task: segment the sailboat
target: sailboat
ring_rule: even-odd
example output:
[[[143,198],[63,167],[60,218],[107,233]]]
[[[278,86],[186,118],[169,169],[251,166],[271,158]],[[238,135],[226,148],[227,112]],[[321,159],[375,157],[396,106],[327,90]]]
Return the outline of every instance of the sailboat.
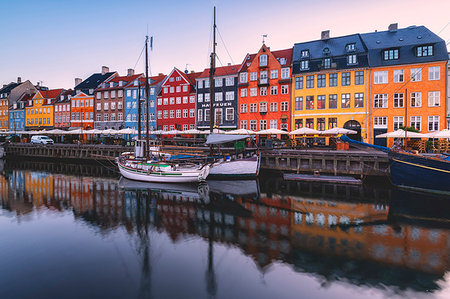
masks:
[[[139,99],[138,109],[139,113],[138,122],[139,126],[138,133],[138,139],[135,143],[135,151],[122,153],[117,159],[118,168],[123,177],[133,180],[145,182],[172,183],[187,183],[200,182],[205,180],[209,173],[209,165],[205,164],[195,164],[191,163],[179,164],[166,162],[164,158],[161,162],[154,154],[154,148],[150,148],[149,131],[149,117],[146,117],[146,140],[141,140],[141,112],[141,104]],[[145,92],[146,96],[147,114],[149,110],[149,88],[148,65],[148,45],[149,39],[147,35],[145,43],[146,75]]]

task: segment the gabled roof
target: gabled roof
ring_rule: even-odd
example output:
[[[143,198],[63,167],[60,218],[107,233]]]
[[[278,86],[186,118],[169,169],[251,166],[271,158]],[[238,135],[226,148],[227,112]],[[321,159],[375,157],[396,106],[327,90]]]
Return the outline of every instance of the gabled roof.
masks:
[[[7,93],[9,94],[14,88],[20,85],[19,83],[15,83],[13,82],[6,85],[6,86],[1,88],[0,90],[0,94]]]
[[[72,88],[61,93],[59,97],[56,99],[54,103],[57,104],[65,103],[70,102],[70,96],[71,96],[73,92]],[[63,96],[62,100],[61,97],[61,96]]]
[[[226,66],[218,67],[216,68],[214,76],[218,76],[216,77],[223,76],[233,75],[237,74],[239,69],[241,65],[228,65]],[[200,74],[197,78],[197,79],[204,78],[208,78],[210,74],[210,68],[208,68],[201,72]]]
[[[28,101],[33,99],[32,98],[34,97],[35,93],[27,94],[29,93],[23,93],[19,99],[18,98],[17,103],[24,102],[25,104],[25,108],[28,104]],[[11,108],[9,109],[13,109],[13,104],[12,103],[9,107]]]
[[[151,86],[156,85],[162,81],[166,78],[166,75],[162,74],[158,74],[160,75],[149,77],[149,86]],[[145,76],[142,75],[142,76],[138,78],[138,81],[141,82],[141,89],[144,85],[145,87]],[[134,82],[135,80],[129,82],[128,83],[124,88],[130,88],[134,87]]]
[[[284,58],[286,59],[286,63],[281,67],[285,66],[289,66],[292,64],[293,48],[290,48],[288,49],[273,51],[270,52],[278,59]]]
[[[118,83],[122,81],[124,83],[122,86],[118,86],[110,87],[108,83],[106,86],[106,87],[99,86],[96,90],[98,91],[103,90],[108,90],[121,89],[125,87],[128,83],[132,82],[137,79],[143,76],[143,74],[135,74],[137,75],[127,76],[117,76],[107,82],[109,83],[113,82],[114,83]]]
[[[281,58],[286,58],[286,62],[283,66],[282,64],[281,67],[286,67],[286,66],[290,67],[292,63],[292,54],[293,50],[292,48],[280,50],[272,51],[271,52],[270,48],[265,45],[263,45],[257,53],[251,54],[247,54],[239,70],[239,72],[246,72],[248,68],[260,51],[264,52],[267,51],[271,53],[279,62]]]
[[[448,60],[448,56],[446,44],[444,40],[424,26],[411,26],[409,27],[400,29],[383,31],[361,34],[362,39],[366,45],[369,55],[369,66],[375,66],[392,65],[424,62],[441,61]],[[434,45],[433,56],[417,57],[415,54],[416,47],[423,45]],[[399,59],[384,61],[382,55],[382,50],[391,48],[399,48]]]
[[[100,73],[95,73],[83,81],[74,88],[76,90],[80,90],[93,89],[97,88],[100,84],[115,74],[117,73],[115,72],[109,72],[104,74]]]
[[[49,90],[39,91],[43,98],[46,99],[54,99],[60,96],[60,94],[65,90],[63,89],[51,89],[53,90]]]
[[[195,86],[196,84],[196,80],[201,74],[201,72],[193,72],[195,73],[191,73],[185,74],[187,77],[190,83]]]
[[[165,78],[162,83],[163,86],[166,82],[167,82],[174,72],[176,72],[188,83],[196,85],[195,84],[195,77],[194,79],[193,84],[191,80],[187,75],[187,74],[181,71],[175,67],[174,67],[170,73]]]
[[[253,60],[255,58],[256,54],[247,54],[243,61],[239,70],[239,72],[246,72],[248,68]]]

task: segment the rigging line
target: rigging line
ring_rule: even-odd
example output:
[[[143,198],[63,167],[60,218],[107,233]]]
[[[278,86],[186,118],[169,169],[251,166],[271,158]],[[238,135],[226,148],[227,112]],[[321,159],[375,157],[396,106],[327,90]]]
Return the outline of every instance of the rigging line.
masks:
[[[136,62],[135,67],[134,65],[134,69],[136,69],[136,67],[141,57],[144,50],[145,50],[145,45],[142,49],[142,50],[139,56],[137,61]]]
[[[436,34],[439,35],[450,23],[450,22],[449,22]]]
[[[235,64],[234,61],[231,56],[222,37],[220,32],[217,26],[217,31],[226,51],[233,65]]]
[[[208,51],[206,56],[207,58],[206,69],[210,64],[210,57],[211,51],[212,37],[214,28],[212,27],[214,26],[213,22],[213,16],[211,20],[210,32],[208,46]]]

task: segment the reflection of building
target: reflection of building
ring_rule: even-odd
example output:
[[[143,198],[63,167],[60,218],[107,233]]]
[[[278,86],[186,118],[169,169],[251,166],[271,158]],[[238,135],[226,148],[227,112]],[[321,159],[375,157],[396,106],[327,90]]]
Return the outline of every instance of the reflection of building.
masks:
[[[50,200],[53,196],[53,176],[49,174],[38,172],[25,172],[25,192],[33,203],[34,206],[38,208],[45,204],[50,203]]]

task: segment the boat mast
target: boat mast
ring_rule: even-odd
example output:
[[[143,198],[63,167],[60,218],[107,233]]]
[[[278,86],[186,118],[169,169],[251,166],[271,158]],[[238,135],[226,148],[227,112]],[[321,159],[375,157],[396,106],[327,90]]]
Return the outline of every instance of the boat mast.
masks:
[[[141,90],[140,87],[140,83],[139,79],[137,79],[138,81],[138,140],[140,143],[141,139],[141,119],[142,115],[141,106],[141,99],[140,94]]]
[[[145,87],[146,107],[146,154],[147,162],[150,158],[149,145],[149,88],[148,67],[148,35],[146,36],[145,49],[145,57],[146,63],[145,76],[146,74]]]
[[[404,147],[406,151],[407,145],[407,122],[407,115],[408,93],[406,88],[405,91],[405,101],[404,106],[405,104],[405,115],[404,124],[405,130]]]
[[[213,46],[212,50],[213,50],[210,57],[211,58],[210,63],[210,72],[209,76],[210,90],[210,133],[214,132],[213,131],[214,124],[213,113],[213,106],[215,98],[214,85],[215,64],[216,48],[216,8],[214,5],[214,14],[213,35]]]

